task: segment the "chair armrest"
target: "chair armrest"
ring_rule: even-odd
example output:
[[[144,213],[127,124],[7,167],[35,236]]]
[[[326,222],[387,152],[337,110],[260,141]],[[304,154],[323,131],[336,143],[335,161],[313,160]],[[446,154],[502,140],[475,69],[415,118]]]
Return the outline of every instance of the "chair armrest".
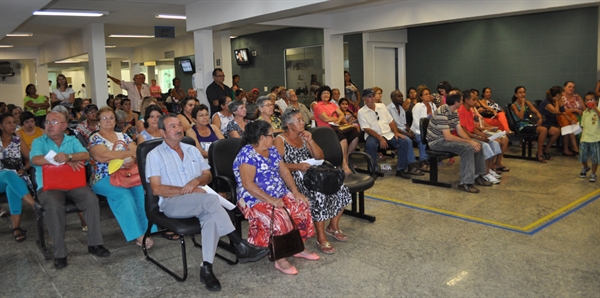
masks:
[[[217,191],[216,186],[217,180],[221,180],[225,182],[228,188],[231,193],[231,198],[230,202],[234,204],[234,206],[237,202],[237,198],[236,185],[229,177],[223,176],[213,176],[213,180],[212,180],[211,184],[214,190]]]
[[[360,151],[353,151],[355,152],[351,152],[348,159],[348,163],[350,168],[353,172],[353,173],[357,173],[350,157],[354,156],[352,155],[357,155],[361,157],[365,160],[366,160],[368,167],[369,170],[370,168],[370,174],[375,180],[378,177],[377,172],[375,168],[374,163],[371,157],[371,156],[364,152]]]

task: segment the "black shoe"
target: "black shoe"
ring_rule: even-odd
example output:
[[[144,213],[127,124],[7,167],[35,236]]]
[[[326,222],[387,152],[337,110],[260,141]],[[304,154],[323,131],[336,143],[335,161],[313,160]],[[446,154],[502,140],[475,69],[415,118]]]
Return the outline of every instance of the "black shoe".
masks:
[[[219,281],[214,274],[212,270],[212,265],[204,265],[201,267],[200,274],[200,281],[205,284],[206,288],[210,291],[219,291],[221,290],[221,286]]]
[[[260,260],[268,254],[269,250],[268,248],[264,248],[258,247],[248,243],[245,239],[239,244],[235,245],[236,250],[238,259],[240,263],[253,262]]]
[[[462,190],[469,193],[479,193],[479,190],[476,188],[471,184],[459,184],[458,187],[459,190]]]
[[[379,177],[384,177],[384,174],[381,172],[377,172],[379,171],[375,172],[375,175]]]
[[[396,171],[396,172],[395,176],[400,177],[405,179],[409,179],[411,178],[409,174],[404,170],[400,170]]]
[[[486,179],[481,176],[478,176],[475,180],[475,184],[482,186],[490,186],[494,185],[492,183],[487,181]]]
[[[67,265],[67,258],[65,257],[63,258],[54,258],[54,265],[55,269],[62,269],[66,267]]]
[[[88,246],[88,252],[91,254],[93,254],[99,257],[106,257],[110,256],[110,251],[103,246],[101,245],[97,245],[99,246]]]

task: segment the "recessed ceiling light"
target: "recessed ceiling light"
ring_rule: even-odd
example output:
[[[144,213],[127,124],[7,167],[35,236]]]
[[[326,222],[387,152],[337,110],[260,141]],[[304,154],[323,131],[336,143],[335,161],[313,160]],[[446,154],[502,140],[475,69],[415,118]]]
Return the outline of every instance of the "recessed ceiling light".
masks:
[[[33,36],[33,33],[23,32],[16,32],[14,33],[6,34],[7,37],[29,37]]]
[[[11,48],[14,46],[12,45],[0,45],[0,48]]]
[[[173,19],[186,20],[186,16],[185,15],[167,14],[158,14],[154,16],[156,17],[155,18],[169,19]]]
[[[55,61],[55,63],[79,63],[82,61],[74,60],[62,60],[58,61]]]
[[[105,48],[115,48],[118,46],[114,45],[105,45]]]
[[[156,36],[152,35],[130,35],[116,34],[112,34],[108,36],[110,37],[121,38],[153,38]]]
[[[33,15],[42,16],[65,16],[86,17],[99,17],[110,14],[107,12],[109,11],[88,11],[66,10],[45,10],[43,11],[35,11],[34,10]]]
[[[234,39],[238,37],[239,36],[232,36],[234,35],[230,36],[230,39]]]

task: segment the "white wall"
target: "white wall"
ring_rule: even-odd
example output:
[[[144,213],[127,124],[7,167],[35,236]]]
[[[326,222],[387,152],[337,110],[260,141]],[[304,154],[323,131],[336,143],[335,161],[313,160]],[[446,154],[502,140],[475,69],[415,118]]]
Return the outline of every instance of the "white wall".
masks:
[[[15,60],[7,60],[10,62],[13,69],[16,75],[12,77],[6,77],[5,81],[0,81],[0,101],[4,102],[7,104],[12,103],[16,105],[23,106],[23,99],[25,94],[24,89],[21,82],[22,70],[17,68],[16,65],[19,62]]]

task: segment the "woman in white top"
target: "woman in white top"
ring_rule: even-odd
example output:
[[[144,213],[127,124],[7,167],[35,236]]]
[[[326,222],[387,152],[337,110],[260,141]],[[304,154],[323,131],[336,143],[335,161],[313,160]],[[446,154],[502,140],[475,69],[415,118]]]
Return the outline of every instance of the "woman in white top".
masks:
[[[428,88],[424,86],[419,86],[417,93],[421,100],[421,102],[415,104],[412,110],[413,121],[411,125],[411,129],[415,134],[415,138],[418,143],[419,149],[419,159],[421,163],[425,163],[429,157],[425,151],[427,147],[421,142],[422,138],[420,130],[420,118],[430,118],[437,107],[433,102],[433,97],[430,92]],[[421,168],[421,170],[426,170],[428,169]]]
[[[73,104],[75,99],[75,91],[71,88],[68,87],[68,83],[66,77],[62,74],[57,75],[57,88],[52,91],[51,97],[52,103],[69,102],[67,103]]]
[[[227,132],[227,127],[228,123],[232,121],[234,117],[233,113],[229,110],[228,106],[232,99],[228,96],[223,96],[219,99],[219,103],[221,110],[212,116],[212,124],[216,125],[224,136]]]

